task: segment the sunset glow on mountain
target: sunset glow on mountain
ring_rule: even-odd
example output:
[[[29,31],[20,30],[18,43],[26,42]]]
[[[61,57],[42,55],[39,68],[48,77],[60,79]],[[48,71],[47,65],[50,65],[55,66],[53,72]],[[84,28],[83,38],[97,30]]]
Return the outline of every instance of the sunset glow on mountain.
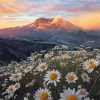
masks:
[[[33,22],[34,21],[38,18],[42,17],[47,18],[52,18],[56,16],[57,15],[63,16],[67,21],[69,21],[77,26],[87,30],[99,30],[100,28],[100,24],[99,26],[100,20],[100,1],[98,0],[53,0],[53,2],[50,1],[52,0],[20,0],[20,3],[19,0],[0,0],[0,28],[5,28],[19,26],[26,25]]]

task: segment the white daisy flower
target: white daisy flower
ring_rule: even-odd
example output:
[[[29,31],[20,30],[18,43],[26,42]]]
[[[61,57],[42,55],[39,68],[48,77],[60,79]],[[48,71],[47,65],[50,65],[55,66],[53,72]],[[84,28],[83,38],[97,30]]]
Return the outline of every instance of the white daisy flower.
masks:
[[[37,70],[42,72],[43,71],[47,69],[47,65],[44,61],[43,63],[40,63],[37,68]]]
[[[89,72],[91,73],[99,64],[99,61],[94,59],[90,59],[86,61],[84,65],[84,69],[85,69]]]
[[[33,68],[32,66],[29,66],[25,68],[24,72],[26,73],[30,72]]]
[[[83,82],[90,82],[90,77],[87,75],[89,74],[83,73],[81,76],[83,80]]]
[[[80,89],[82,88],[82,85],[80,85],[76,86]]]
[[[53,51],[49,51],[46,55],[45,53],[45,58],[51,58],[53,56],[54,52]]]
[[[61,99],[59,100],[81,100],[80,94],[79,96],[77,93],[76,93],[74,88],[72,89],[69,88],[64,90],[63,89],[63,93],[60,93],[60,97]]]
[[[51,93],[48,89],[44,88],[46,89],[41,89],[41,88],[35,93],[34,98],[36,100],[52,100]]]
[[[100,54],[97,54],[96,57],[99,61],[100,59]]]
[[[91,99],[88,97],[84,99],[86,100],[94,100],[92,97]]]
[[[77,92],[78,96],[79,94],[81,98],[83,98],[87,97],[89,93],[85,90],[87,89],[81,88],[83,89],[79,89]]]
[[[55,56],[50,59],[52,60],[60,60],[62,58],[59,56]]]
[[[16,90],[20,88],[20,83],[16,83],[14,86]]]
[[[21,65],[20,67],[16,67],[15,70],[15,72],[20,72],[22,69]]]
[[[24,100],[30,100],[26,97],[24,97]]]
[[[22,73],[16,73],[12,74],[9,78],[11,79],[9,80],[15,81],[19,81],[22,77]]]
[[[67,51],[59,51],[60,59],[64,59],[62,60],[67,59],[69,58],[68,52],[67,54]]]
[[[62,49],[68,49],[68,46],[64,45],[60,45]]]
[[[56,87],[57,86],[57,82],[60,82],[61,75],[60,72],[56,71],[58,70],[53,70],[51,71],[47,71],[47,75],[46,73],[44,80],[45,80],[45,83],[46,81],[48,86],[49,83],[53,83]]]
[[[77,79],[78,81],[78,78],[74,72],[71,72],[66,75],[66,81],[69,83],[67,84],[72,83],[74,82],[75,84]]]
[[[7,93],[10,94],[14,94],[14,93],[16,90],[14,85],[10,85],[6,90]]]
[[[52,50],[56,50],[61,48],[59,46],[55,46]]]

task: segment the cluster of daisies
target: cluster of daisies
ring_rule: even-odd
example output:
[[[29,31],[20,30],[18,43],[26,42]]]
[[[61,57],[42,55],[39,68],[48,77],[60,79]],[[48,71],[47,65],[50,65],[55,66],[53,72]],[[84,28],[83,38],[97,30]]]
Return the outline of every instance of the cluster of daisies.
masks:
[[[52,49],[49,51],[44,50],[39,53],[34,52],[30,58],[29,56],[25,62],[23,59],[23,61],[19,63],[15,62],[12,62],[6,66],[1,67],[0,70],[0,100],[99,100],[100,98],[100,51],[99,49],[95,49],[92,51],[88,51],[82,48],[77,49],[79,50],[73,51],[69,51],[67,46],[61,45],[63,46],[57,46]]]

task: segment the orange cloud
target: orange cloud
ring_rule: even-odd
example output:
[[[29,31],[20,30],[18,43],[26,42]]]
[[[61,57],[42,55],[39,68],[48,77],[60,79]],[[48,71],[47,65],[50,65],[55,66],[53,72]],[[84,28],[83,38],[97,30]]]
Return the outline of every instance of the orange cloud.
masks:
[[[0,29],[5,28],[13,27],[26,25],[27,24],[31,23],[31,21],[27,21],[27,20],[23,22],[24,21],[19,20],[19,21],[14,20],[16,21],[12,20],[0,20]],[[20,23],[20,24],[19,25],[19,23]]]
[[[100,12],[94,12],[92,13],[87,14],[74,17],[68,19],[69,21],[78,26],[82,28],[82,29],[89,30],[93,30],[91,29],[95,30],[93,29],[100,30]]]
[[[29,11],[30,6],[29,8],[28,6],[26,7],[24,2],[22,1],[24,0],[20,0],[20,3],[19,0],[0,0],[0,15],[1,17],[4,16],[11,14],[13,14],[18,13],[23,12],[21,13]]]
[[[0,16],[3,16],[10,13],[16,13],[17,11],[18,10],[11,5],[17,1],[15,0],[0,0]]]

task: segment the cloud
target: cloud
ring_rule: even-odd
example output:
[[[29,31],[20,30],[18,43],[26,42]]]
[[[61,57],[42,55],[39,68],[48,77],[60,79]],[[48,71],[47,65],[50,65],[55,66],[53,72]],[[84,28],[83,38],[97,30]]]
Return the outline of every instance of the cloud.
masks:
[[[12,2],[13,2],[14,4],[15,0],[9,0],[9,3],[8,0],[0,0],[0,16],[1,16],[12,13],[16,13],[17,12],[17,8],[16,10],[15,8],[11,6]]]
[[[100,20],[100,12],[91,12],[93,13],[89,13],[85,15],[76,16],[71,18],[67,19],[68,20],[74,24],[82,28],[83,29],[88,30],[92,30],[97,29],[95,30],[100,30],[100,24],[99,26]]]
[[[26,12],[29,11],[29,8],[31,8],[31,6],[26,4],[26,2],[24,2],[24,0],[20,0],[20,3],[19,0],[0,0],[0,15],[2,17],[2,16],[11,15],[12,14],[13,15],[13,14],[25,13]],[[31,9],[30,9],[31,10]]]
[[[0,21],[4,22],[2,21],[4,21],[9,23],[11,20],[12,24],[14,20],[14,22],[20,21],[24,23],[27,21],[32,21],[38,17],[52,17],[57,15],[61,15],[68,18],[71,17],[75,18],[76,21],[76,17],[81,20],[85,19],[81,16],[89,16],[91,15],[90,13],[92,13],[92,15],[94,18],[97,18],[94,16],[98,16],[96,15],[94,15],[97,11],[99,14],[100,10],[100,0],[52,0],[54,1],[48,0],[0,0]],[[86,17],[84,17],[88,19],[90,18]],[[5,28],[7,25],[9,24],[5,25]],[[89,12],[90,15],[88,15]],[[79,17],[80,16],[82,17]],[[1,22],[0,23],[1,25]]]
[[[100,11],[100,7],[99,5],[100,1],[98,0],[54,0],[52,3],[51,0],[20,0],[20,3],[19,0],[0,0],[0,13],[4,13],[6,14],[11,13],[26,12],[24,11],[28,12],[27,11],[31,12],[37,9],[41,11],[43,10],[45,11],[50,10],[48,11],[52,10],[51,11],[57,10],[58,12],[58,10],[65,11],[75,12],[88,11],[98,10],[99,9]]]
[[[75,13],[80,13],[80,14],[85,12],[100,11],[100,7],[98,2],[100,2],[99,0],[54,0],[52,3],[51,0],[41,0],[43,1],[39,0],[20,0],[20,3],[19,0],[0,0],[0,16],[11,15],[16,14],[20,14],[21,12],[24,16],[26,14],[24,13],[30,14],[30,13],[32,14],[33,13],[38,16],[39,14],[40,13],[44,15],[46,14],[44,13],[48,13],[49,16],[49,13],[53,13],[58,12],[59,14],[62,13],[73,13],[72,16]]]

